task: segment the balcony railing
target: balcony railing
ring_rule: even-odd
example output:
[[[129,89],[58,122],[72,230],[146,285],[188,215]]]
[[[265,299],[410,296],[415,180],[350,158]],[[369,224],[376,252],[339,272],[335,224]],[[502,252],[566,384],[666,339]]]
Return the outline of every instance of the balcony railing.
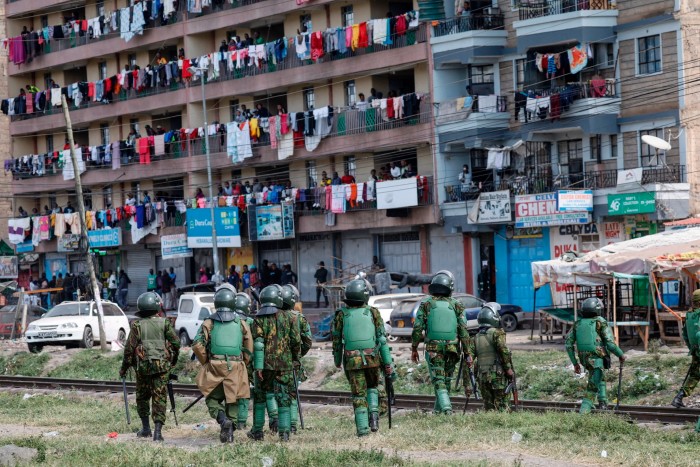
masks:
[[[501,113],[508,112],[508,97],[491,95],[487,96],[481,96],[475,95],[436,103],[436,124],[442,124],[462,120],[466,118],[472,113]]]
[[[330,207],[325,205],[325,188],[309,188],[304,190],[303,197],[303,201],[297,199],[295,203],[295,212],[300,215],[322,215],[331,210]],[[433,176],[420,177],[427,180],[422,184],[417,177],[416,187],[418,200],[418,206],[425,206],[433,204]],[[345,212],[377,210],[377,199],[361,202],[354,202],[346,201]],[[376,182],[379,184],[383,182]]]
[[[336,113],[331,126],[331,130],[327,138],[361,134],[401,128],[417,124],[430,123],[432,119],[431,95],[421,95],[420,106],[415,114],[399,119],[387,119],[380,109],[370,108],[364,111],[349,109],[342,110]],[[182,140],[176,140],[165,144],[163,153],[156,153],[152,146],[150,156],[151,162],[162,160],[172,160],[184,157],[205,155],[204,137],[192,138],[186,137]],[[27,162],[14,165],[17,159],[13,160],[12,172],[15,179],[25,179],[38,177],[38,166],[33,165],[31,156]],[[210,154],[226,154],[227,142],[226,132],[208,136]],[[120,150],[120,167],[136,165],[140,164],[138,149],[130,148]],[[58,161],[43,164],[43,176],[62,175],[62,170],[58,165]],[[109,170],[113,168],[112,162],[94,162],[89,160],[85,162],[87,171],[100,170]],[[251,144],[253,148],[266,147],[270,145],[269,135],[263,132],[263,137],[257,142]],[[180,133],[176,131],[178,139]]]
[[[519,19],[524,20],[567,13],[576,11],[595,10],[606,10],[611,8],[607,0],[598,1],[584,0],[550,0],[545,2],[523,1],[518,4],[519,12]]]
[[[459,184],[445,185],[446,202],[452,202],[465,201],[477,199],[480,193],[485,192],[504,190],[509,190],[512,196],[519,195],[547,193],[562,189],[592,189],[615,188],[617,184],[618,169],[595,171],[576,174],[554,176],[543,174],[536,176],[518,176],[502,180],[497,184],[490,182],[483,182],[479,185],[463,186]],[[641,185],[657,183],[684,183],[686,179],[686,169],[684,165],[672,165],[643,169]]]
[[[288,56],[283,60],[275,64],[271,61],[265,62],[258,66],[252,66],[248,65],[230,70],[222,69],[216,79],[207,77],[205,83],[226,81],[272,73],[278,71],[308,66],[318,63],[335,61],[390,50],[402,48],[426,41],[427,36],[425,23],[421,23],[417,29],[410,29],[404,34],[398,34],[392,35],[392,45],[374,44],[366,48],[353,51],[349,48],[346,53],[327,54],[316,62],[301,59],[294,53],[291,44]],[[110,99],[104,99],[100,102],[87,99],[83,100],[79,106],[75,106],[73,102],[68,103],[71,109],[79,109],[104,105],[114,101],[130,100],[178,90],[185,87],[185,82],[181,79],[173,79],[169,85],[163,85],[159,83],[154,87],[148,88],[138,92],[132,89],[127,91],[122,89],[120,93]],[[24,120],[62,112],[61,107],[53,107],[49,105],[45,111],[15,115],[11,116],[12,121]],[[194,87],[202,84],[198,80],[190,83]],[[314,74],[310,69],[309,73]]]
[[[433,27],[433,36],[437,37],[477,30],[491,30],[504,28],[504,14],[492,14],[490,15],[474,15],[467,17],[458,17],[439,23]]]

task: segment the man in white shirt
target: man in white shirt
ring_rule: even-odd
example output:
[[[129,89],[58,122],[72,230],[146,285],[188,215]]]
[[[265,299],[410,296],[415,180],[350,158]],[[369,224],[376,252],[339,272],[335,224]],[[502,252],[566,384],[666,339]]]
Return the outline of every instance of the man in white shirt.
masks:
[[[109,273],[108,284],[109,295],[108,299],[113,302],[115,301],[116,294],[117,290],[117,279],[115,274],[110,269]]]
[[[125,205],[128,206],[134,206],[136,205],[136,201],[132,193],[127,193],[127,196],[125,201]]]
[[[368,103],[365,99],[365,95],[362,93],[359,94],[359,99],[356,103],[356,106],[357,110],[365,111],[368,107]]]
[[[390,172],[393,179],[400,179],[402,174],[402,171],[400,166],[395,162],[393,162],[392,165]]]
[[[472,189],[472,177],[469,171],[469,166],[465,164],[461,173],[459,174],[458,179],[460,184],[461,198],[462,201],[465,201],[467,197],[467,193]]]

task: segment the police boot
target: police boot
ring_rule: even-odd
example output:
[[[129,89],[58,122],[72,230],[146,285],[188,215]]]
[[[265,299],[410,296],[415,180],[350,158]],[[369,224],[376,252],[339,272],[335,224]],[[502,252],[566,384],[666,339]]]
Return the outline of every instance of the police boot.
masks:
[[[233,422],[228,418],[224,412],[220,410],[217,415],[216,419],[219,424],[221,428],[220,433],[220,441],[223,443],[232,442],[233,438]]]
[[[291,411],[290,407],[279,407],[279,435],[281,441],[288,441],[290,433],[291,425]]]
[[[447,389],[439,389],[437,392],[437,397],[439,406],[441,410],[441,413],[448,415],[452,415],[452,408],[451,403]]]
[[[274,393],[266,393],[266,403],[267,411],[269,419],[269,429],[274,433],[278,433],[278,407],[276,398]]]
[[[683,404],[683,399],[685,396],[684,390],[683,392],[682,388],[675,397],[671,403],[672,406],[676,408],[681,408],[685,407],[684,402]]]
[[[141,417],[142,427],[142,429],[137,432],[136,436],[140,438],[149,438],[152,436],[152,432],[150,426],[149,417]]]
[[[162,422],[157,422],[156,420],[153,435],[153,441],[156,441],[160,442],[164,441],[164,439],[161,432],[163,424]]]
[[[369,415],[369,425],[371,432],[377,432],[379,429],[379,391],[375,388],[371,388],[367,390],[367,399]]]
[[[610,408],[607,403],[607,401],[599,401],[599,403],[597,409],[600,411],[606,411],[610,409]]]
[[[251,439],[258,441],[262,441],[264,438],[263,431],[265,420],[265,413],[266,405],[263,401],[262,403],[254,403],[253,414],[253,426],[251,431],[246,434]]]
[[[246,428],[248,415],[249,401],[248,399],[239,399],[238,403],[237,424],[236,429],[240,430],[244,430]]]
[[[591,413],[591,412],[594,407],[594,403],[590,399],[584,398],[582,401],[579,413],[582,414],[587,414]]]
[[[368,435],[370,431],[369,427],[368,418],[368,409],[363,407],[359,407],[354,409],[355,417],[355,421],[357,432],[357,436],[360,437]]]

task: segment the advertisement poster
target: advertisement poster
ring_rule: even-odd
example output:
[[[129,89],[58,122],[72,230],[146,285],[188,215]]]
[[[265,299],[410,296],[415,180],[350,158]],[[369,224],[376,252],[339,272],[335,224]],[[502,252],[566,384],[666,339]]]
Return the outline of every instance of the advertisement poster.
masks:
[[[17,279],[18,275],[18,260],[17,256],[0,256],[0,279]]]
[[[512,220],[510,194],[508,189],[503,191],[480,193],[477,204],[478,206],[478,213],[474,216],[470,216],[469,221],[475,223],[486,223],[509,222]]]
[[[578,224],[587,224],[591,221],[589,213],[585,211],[581,212],[560,212],[557,208],[557,193],[545,193],[534,195],[518,195],[515,199],[516,207],[515,212],[516,228],[543,227]]]
[[[282,205],[257,206],[255,212],[257,241],[277,240],[294,237],[294,222],[293,205],[284,204]]]
[[[161,237],[161,252],[163,260],[181,258],[193,257],[193,251],[187,245],[187,234],[175,234],[173,235],[166,235]]]
[[[212,230],[211,209],[199,209],[188,209],[186,214],[187,224],[187,246],[190,248],[213,248],[212,235]],[[219,248],[241,247],[240,226],[238,215],[238,208],[234,207],[216,207],[214,211],[216,222],[217,243]]]
[[[568,212],[593,211],[593,190],[559,190],[557,193],[557,208],[559,212]]]

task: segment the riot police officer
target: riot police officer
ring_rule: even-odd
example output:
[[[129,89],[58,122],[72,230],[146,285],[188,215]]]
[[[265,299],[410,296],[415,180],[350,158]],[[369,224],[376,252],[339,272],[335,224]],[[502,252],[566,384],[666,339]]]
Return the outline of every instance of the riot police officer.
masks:
[[[232,443],[235,426],[233,420],[238,419],[238,399],[248,400],[250,396],[250,389],[246,365],[250,360],[253,350],[253,342],[248,324],[235,313],[236,303],[236,292],[227,288],[221,288],[215,293],[214,302],[216,312],[203,322],[194,340],[193,350],[202,366],[197,377],[197,384],[201,392],[206,396],[205,401],[211,417],[221,426],[220,441],[224,443]]]
[[[479,331],[473,339],[473,345],[477,379],[485,410],[500,410],[505,411],[509,409],[505,392],[507,385],[507,379],[512,379],[514,375],[512,365],[511,353],[506,344],[506,333],[501,329],[500,310],[500,304],[493,302],[485,303],[477,317]],[[465,391],[469,394],[469,384],[465,380]]]
[[[694,290],[692,297],[692,302],[693,310],[687,313],[681,336],[688,347],[691,358],[691,362],[688,373],[683,385],[673,400],[672,405],[677,408],[684,408],[683,398],[690,395],[697,385],[700,380],[700,290]],[[700,432],[700,417],[696,426],[696,432]]]
[[[599,404],[599,409],[607,409],[606,384],[604,370],[606,366],[605,362],[609,357],[609,353],[615,354],[622,364],[626,360],[622,350],[614,343],[614,338],[606,320],[600,316],[603,309],[603,305],[599,298],[592,297],[583,301],[581,308],[581,316],[574,324],[566,339],[566,350],[577,374],[581,374],[581,363],[589,374],[586,392],[581,404],[580,413],[590,413],[594,406],[597,397]],[[579,363],[576,358],[574,346],[578,352]]]
[[[364,279],[350,281],[345,288],[345,306],[336,311],[332,329],[332,340],[334,360],[336,367],[343,365],[352,393],[357,436],[364,436],[379,430],[379,394],[378,387],[381,368],[387,376],[394,377],[392,366],[393,362],[387,342],[383,323],[380,313],[376,308],[367,306],[369,295],[369,290]]]

